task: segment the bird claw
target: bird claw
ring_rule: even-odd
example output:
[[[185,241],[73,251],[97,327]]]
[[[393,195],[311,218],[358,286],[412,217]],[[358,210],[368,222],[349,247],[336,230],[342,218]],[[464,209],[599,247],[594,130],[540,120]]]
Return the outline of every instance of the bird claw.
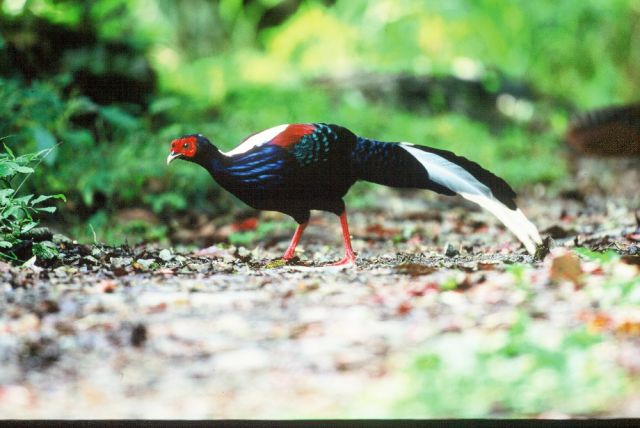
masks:
[[[296,256],[291,256],[287,257],[286,255],[279,259],[282,263],[289,265],[287,264],[296,264],[296,263],[300,262],[300,258]]]
[[[342,260],[326,265],[328,267],[346,267],[355,266],[356,259],[355,255],[346,255]]]

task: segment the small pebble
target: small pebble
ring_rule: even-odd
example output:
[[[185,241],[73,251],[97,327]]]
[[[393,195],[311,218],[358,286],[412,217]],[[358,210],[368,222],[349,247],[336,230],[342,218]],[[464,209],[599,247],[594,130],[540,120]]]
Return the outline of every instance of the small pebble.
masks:
[[[444,254],[447,257],[453,258],[459,255],[459,252],[452,244],[448,243],[445,245]]]
[[[158,257],[162,260],[166,262],[172,260],[174,256],[172,255],[170,250],[168,249],[164,249],[159,252]]]

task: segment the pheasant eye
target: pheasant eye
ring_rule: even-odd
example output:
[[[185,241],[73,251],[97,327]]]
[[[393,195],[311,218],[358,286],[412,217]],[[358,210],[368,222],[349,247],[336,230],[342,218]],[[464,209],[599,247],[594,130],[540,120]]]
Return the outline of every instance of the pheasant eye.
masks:
[[[187,149],[188,147],[188,143],[184,143],[183,146],[184,149]]]

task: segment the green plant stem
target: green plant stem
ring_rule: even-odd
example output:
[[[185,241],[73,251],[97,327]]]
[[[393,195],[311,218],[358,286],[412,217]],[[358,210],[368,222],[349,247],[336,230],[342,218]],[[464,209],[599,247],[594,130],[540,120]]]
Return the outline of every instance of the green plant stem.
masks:
[[[41,156],[33,167],[34,171],[51,152],[51,151],[63,143],[59,142],[53,146],[46,150],[46,152]],[[21,188],[25,183],[29,177],[34,173],[32,172],[27,173],[23,179],[17,187],[14,192],[9,199],[10,202],[14,200],[15,197],[18,193]],[[0,211],[0,215],[3,214],[9,205],[7,205]]]

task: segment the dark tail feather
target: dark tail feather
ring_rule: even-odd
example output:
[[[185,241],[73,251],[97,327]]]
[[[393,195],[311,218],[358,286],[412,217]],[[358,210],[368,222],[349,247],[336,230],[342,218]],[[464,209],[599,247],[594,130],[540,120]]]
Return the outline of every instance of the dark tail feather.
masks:
[[[506,181],[472,161],[449,151],[407,143],[387,143],[358,137],[358,142],[353,155],[358,176],[361,179],[393,187],[420,188],[425,188],[447,195],[455,195],[460,191],[451,180],[438,179],[437,171],[427,167],[416,157],[417,151],[425,152],[425,157],[431,154],[432,159],[461,169],[472,181],[476,181],[485,186],[490,194],[502,203],[512,209],[516,209],[515,199],[517,195]]]
[[[399,143],[387,143],[358,137],[357,144],[352,154],[353,163],[356,176],[360,179],[392,187],[403,188],[426,188],[447,195],[455,195],[454,191],[431,181],[425,173],[424,168],[412,155],[402,148]]]
[[[535,225],[529,222],[515,204],[516,193],[505,181],[472,161],[448,151],[405,143],[386,143],[359,137],[352,156],[355,172],[360,179],[395,187],[420,188],[429,189],[445,195],[459,195],[480,205],[494,214],[521,240],[530,253],[535,252],[535,243],[542,243]]]

